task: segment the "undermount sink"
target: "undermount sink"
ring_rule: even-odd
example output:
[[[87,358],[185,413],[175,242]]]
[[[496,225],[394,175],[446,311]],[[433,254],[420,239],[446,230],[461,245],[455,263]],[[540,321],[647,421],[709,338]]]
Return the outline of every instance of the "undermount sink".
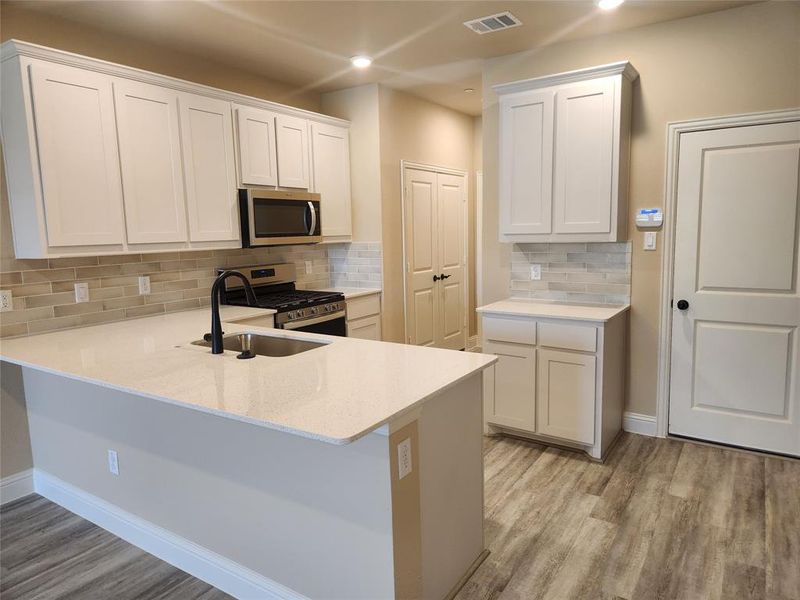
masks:
[[[328,343],[287,338],[251,333],[237,333],[223,336],[223,349],[241,353],[240,358],[249,358],[255,356],[283,357],[297,354],[323,346]],[[200,346],[211,347],[210,341],[198,340],[190,343]],[[247,350],[251,351],[246,356],[242,356]]]

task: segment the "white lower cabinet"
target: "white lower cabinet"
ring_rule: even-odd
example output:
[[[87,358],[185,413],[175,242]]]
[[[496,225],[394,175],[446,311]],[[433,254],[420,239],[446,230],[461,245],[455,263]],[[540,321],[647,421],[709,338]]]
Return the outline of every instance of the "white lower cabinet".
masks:
[[[483,352],[496,355],[499,360],[484,376],[484,415],[487,432],[504,432],[585,450],[593,458],[602,459],[622,428],[624,381],[624,356],[627,316],[623,313],[607,321],[592,322],[563,319],[489,315],[482,316]]]
[[[346,299],[347,313],[347,336],[353,338],[366,339],[378,341],[382,341],[381,322],[381,306],[380,289],[373,293]]]

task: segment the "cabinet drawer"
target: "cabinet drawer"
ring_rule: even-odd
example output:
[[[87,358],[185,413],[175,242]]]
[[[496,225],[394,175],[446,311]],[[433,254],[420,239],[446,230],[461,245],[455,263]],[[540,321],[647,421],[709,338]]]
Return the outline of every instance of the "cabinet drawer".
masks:
[[[346,299],[347,315],[348,321],[374,315],[380,314],[380,293]]]
[[[568,325],[566,324],[539,322],[539,345],[544,346],[590,352],[595,352],[597,348],[597,331],[596,327],[590,326]]]
[[[347,336],[353,338],[381,341],[381,324],[379,315],[372,316],[354,320],[347,321]]]
[[[520,319],[511,319],[496,317],[483,317],[483,335],[486,340],[494,340],[504,342],[512,342],[532,345],[536,343],[536,322],[532,320]]]

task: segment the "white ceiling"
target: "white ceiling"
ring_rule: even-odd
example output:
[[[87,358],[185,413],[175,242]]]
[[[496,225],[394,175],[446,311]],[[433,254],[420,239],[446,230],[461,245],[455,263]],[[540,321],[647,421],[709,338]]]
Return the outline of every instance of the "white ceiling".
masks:
[[[42,11],[97,28],[237,67],[313,91],[329,91],[377,81],[470,114],[480,114],[481,60],[559,42],[750,4],[752,0],[631,0],[612,12],[601,12],[591,0],[470,1],[340,1],[128,0],[42,0],[35,2],[8,2],[31,10]],[[507,10],[522,20],[523,26],[479,36],[462,25],[463,21]],[[376,59],[372,67],[362,72],[351,67],[349,57],[358,54],[368,54]],[[463,92],[468,86],[477,90],[472,94]]]

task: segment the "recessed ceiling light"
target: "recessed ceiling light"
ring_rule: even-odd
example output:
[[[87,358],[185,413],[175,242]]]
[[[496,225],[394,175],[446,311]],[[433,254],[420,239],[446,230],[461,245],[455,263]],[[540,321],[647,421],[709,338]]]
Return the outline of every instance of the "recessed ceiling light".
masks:
[[[465,88],[464,91],[466,93],[474,93],[475,91],[475,89],[473,88]]]
[[[621,5],[625,0],[598,0],[597,5],[600,9],[607,10],[611,10]]]
[[[361,55],[351,57],[350,61],[354,67],[363,69],[368,67],[372,64],[372,60],[369,56]]]

